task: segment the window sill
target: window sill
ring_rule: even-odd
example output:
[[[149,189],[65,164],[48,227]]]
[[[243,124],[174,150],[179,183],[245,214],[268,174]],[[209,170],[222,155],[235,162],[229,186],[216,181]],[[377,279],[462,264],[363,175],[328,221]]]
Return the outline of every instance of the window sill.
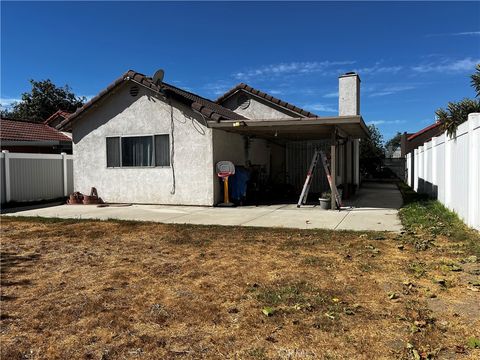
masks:
[[[171,168],[171,166],[124,166],[120,167],[106,167],[106,169],[160,169]]]

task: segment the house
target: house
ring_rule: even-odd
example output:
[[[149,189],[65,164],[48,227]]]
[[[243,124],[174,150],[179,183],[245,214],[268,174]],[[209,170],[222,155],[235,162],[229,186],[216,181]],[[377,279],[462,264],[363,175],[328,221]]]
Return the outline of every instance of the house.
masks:
[[[410,153],[412,161],[414,161],[414,150],[421,146],[426,142],[430,141],[434,137],[438,136],[443,133],[443,129],[440,122],[436,120],[436,122],[422,129],[415,133],[411,134],[407,133],[403,133],[401,139],[401,154],[402,158],[406,159],[406,155]],[[407,169],[402,178],[406,180],[411,176],[411,178],[414,178],[414,167],[412,165],[409,170]],[[406,167],[406,160],[403,161]],[[406,173],[410,171],[410,174]]]
[[[71,115],[71,113],[61,110],[59,110],[54,113],[48,118],[44,121],[44,124],[57,129],[61,123]],[[70,131],[72,130],[67,127],[63,129],[66,132],[72,132]]]
[[[64,152],[72,154],[72,141],[68,134],[62,132],[44,123],[35,122],[31,121],[6,118],[0,118],[0,146],[1,150],[8,150],[9,152],[32,153],[60,153]]]
[[[408,153],[412,152],[417,148],[422,145],[433,137],[440,135],[443,131],[441,124],[442,123],[438,121],[422,129],[415,133],[403,133],[401,139],[401,157],[405,157]]]
[[[216,162],[228,160],[252,173],[250,188],[257,196],[267,192],[280,197],[289,189],[298,197],[315,149],[324,149],[332,158],[332,182],[344,187],[344,195],[359,185],[359,140],[369,135],[360,113],[360,79],[356,73],[348,73],[339,77],[339,116],[321,117],[244,84],[239,84],[215,101],[210,100],[166,83],[156,74],[154,78],[129,70],[57,126],[61,129],[72,129],[75,190],[88,193],[95,186],[101,197],[108,202],[121,202],[212,206],[222,201],[222,187],[215,171]],[[311,191],[320,192],[328,189],[328,183],[320,163]]]

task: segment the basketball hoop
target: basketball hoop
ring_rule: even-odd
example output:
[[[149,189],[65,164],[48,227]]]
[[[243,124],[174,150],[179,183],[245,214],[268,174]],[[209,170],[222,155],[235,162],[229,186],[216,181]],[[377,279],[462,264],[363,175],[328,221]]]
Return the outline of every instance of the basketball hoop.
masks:
[[[235,174],[235,167],[233,163],[229,161],[221,161],[216,164],[216,168],[217,176],[223,180],[224,186],[224,202],[217,205],[220,206],[226,207],[230,206],[234,206],[234,204],[229,201],[229,200],[228,177]]]

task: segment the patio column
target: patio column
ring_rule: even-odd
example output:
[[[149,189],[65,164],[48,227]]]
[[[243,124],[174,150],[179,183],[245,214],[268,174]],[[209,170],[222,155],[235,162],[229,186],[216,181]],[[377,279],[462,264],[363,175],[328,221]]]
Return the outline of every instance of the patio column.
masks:
[[[336,209],[336,199],[334,195],[334,191],[333,189],[336,189],[336,129],[334,126],[331,136],[331,164],[330,168],[331,172],[331,185],[332,189],[331,193],[331,210]]]

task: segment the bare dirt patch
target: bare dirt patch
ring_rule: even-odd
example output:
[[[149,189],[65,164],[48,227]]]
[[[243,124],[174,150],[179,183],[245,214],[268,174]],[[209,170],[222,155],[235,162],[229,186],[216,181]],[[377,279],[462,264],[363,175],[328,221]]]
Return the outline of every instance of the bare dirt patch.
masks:
[[[365,233],[171,225],[129,222],[61,221],[2,218],[1,281],[1,350],[3,359],[196,359],[200,358],[243,359],[365,359],[430,357],[477,359],[480,351],[467,346],[468,338],[480,338],[479,263],[468,257],[459,245],[441,237],[426,249],[421,250],[398,235],[383,233]]]

